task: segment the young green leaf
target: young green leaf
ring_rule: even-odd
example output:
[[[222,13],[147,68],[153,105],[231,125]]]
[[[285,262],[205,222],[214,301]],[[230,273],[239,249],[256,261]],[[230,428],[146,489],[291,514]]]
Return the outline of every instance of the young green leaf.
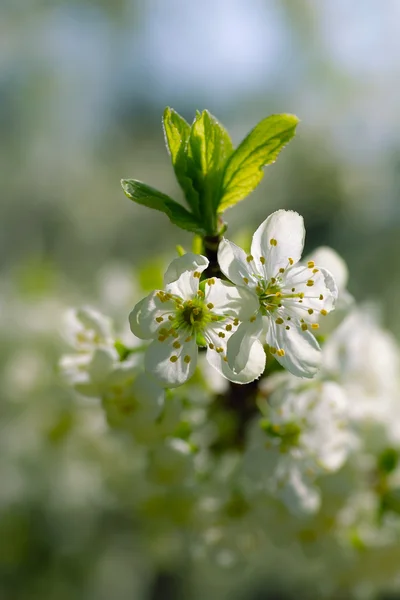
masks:
[[[168,196],[149,186],[137,180],[129,179],[131,180],[121,180],[121,185],[126,196],[137,203],[145,206],[165,213],[173,223],[183,229],[202,235],[204,234],[204,230],[195,217],[182,206]]]
[[[215,117],[205,110],[201,113],[197,112],[196,117],[192,125],[189,138],[188,159],[188,173],[199,195],[200,203],[200,213],[208,230],[214,232],[216,225],[216,211],[219,200],[218,196],[223,170],[227,161],[233,150],[233,146],[228,133]]]
[[[279,153],[295,134],[295,130],[299,120],[296,116],[288,114],[272,115],[261,121],[247,136],[229,158],[225,168],[219,198],[218,213],[221,213],[244,198],[254,190],[260,182],[264,175],[263,168],[275,161]]]
[[[199,197],[198,192],[194,189],[191,177],[187,174],[190,169],[188,154],[188,141],[190,133],[190,125],[178,113],[171,108],[167,107],[164,112],[163,119],[163,127],[167,147],[171,156],[172,163],[177,180],[185,195],[186,200],[195,215],[199,217]]]

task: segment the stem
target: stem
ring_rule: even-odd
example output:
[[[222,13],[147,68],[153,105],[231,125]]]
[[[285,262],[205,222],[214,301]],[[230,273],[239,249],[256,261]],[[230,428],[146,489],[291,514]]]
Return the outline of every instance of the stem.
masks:
[[[244,443],[244,437],[247,424],[256,413],[257,415],[256,399],[258,387],[258,379],[248,384],[243,385],[229,382],[229,388],[225,395],[219,397],[219,407],[223,407],[227,411],[233,413],[236,425],[233,439],[229,440],[222,440],[215,445],[215,450],[223,449],[227,443],[236,447],[242,448]],[[204,236],[203,242],[205,254],[209,261],[209,265],[204,273],[206,277],[218,277],[222,279],[226,279],[220,269],[218,262],[218,249],[222,235]]]
[[[220,278],[225,279],[225,278],[221,271],[219,266],[217,257],[219,244],[221,240],[221,237],[218,233],[217,235],[207,236],[203,237],[204,252],[209,261],[209,264],[205,272],[205,276],[207,278],[216,276]]]

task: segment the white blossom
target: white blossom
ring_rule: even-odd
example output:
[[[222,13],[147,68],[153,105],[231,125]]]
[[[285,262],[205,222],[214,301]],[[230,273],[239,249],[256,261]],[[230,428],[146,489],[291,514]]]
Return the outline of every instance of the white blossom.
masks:
[[[207,346],[207,361],[228,379],[242,383],[247,383],[258,377],[265,364],[265,354],[255,346],[250,350],[238,375],[229,367],[226,354],[227,342],[239,325],[239,320],[250,316],[256,310],[256,300],[247,290],[241,291],[234,286],[217,278],[210,278],[200,283],[201,274],[208,265],[208,260],[204,256],[188,253],[172,261],[165,275],[165,291],[157,290],[138,303],[130,314],[130,322],[132,333],[143,339],[154,339],[145,354],[145,368],[167,387],[175,387],[181,385],[193,375],[197,364],[198,346]]]
[[[314,382],[304,385],[296,385],[296,380],[288,376],[260,407],[265,417],[260,424],[257,420],[250,426],[244,464],[247,475],[282,500],[293,513],[315,512],[319,508],[320,494],[315,482],[318,475],[337,471],[344,463],[352,447],[352,439],[347,426],[347,399],[340,386],[332,382]]]
[[[293,211],[279,210],[271,215],[262,223],[253,236],[250,255],[246,255],[242,249],[224,238],[220,244],[218,258],[222,272],[237,286],[250,292],[257,307],[249,319],[243,322],[228,342],[228,365],[239,373],[246,363],[249,354],[256,347],[258,352],[264,343],[268,343],[270,351],[287,370],[300,377],[313,377],[317,371],[320,363],[320,348],[312,331],[318,329],[318,318],[333,309],[337,293],[337,288],[333,277],[326,269],[317,267],[314,261],[308,261],[307,266],[297,266],[303,250],[305,231],[302,217]]]

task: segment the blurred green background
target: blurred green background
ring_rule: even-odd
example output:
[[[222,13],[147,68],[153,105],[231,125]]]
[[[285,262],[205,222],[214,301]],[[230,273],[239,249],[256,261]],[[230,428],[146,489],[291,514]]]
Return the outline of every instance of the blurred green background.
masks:
[[[156,576],[127,532],[133,517],[126,507],[110,502],[107,511],[94,490],[109,473],[104,465],[117,449],[97,445],[96,432],[75,430],[72,448],[60,450],[64,433],[76,417],[71,412],[72,395],[59,384],[55,369],[59,354],[65,349],[61,336],[61,316],[66,306],[89,302],[115,317],[122,326],[135,297],[133,269],[172,255],[176,243],[190,245],[190,237],[172,226],[165,216],[132,204],[122,193],[119,182],[122,177],[138,178],[181,200],[165,146],[161,126],[162,110],[169,104],[191,121],[196,109],[208,108],[229,129],[235,144],[262,118],[273,112],[294,112],[302,121],[295,140],[286,148],[253,196],[226,214],[231,238],[252,231],[275,208],[292,208],[305,216],[308,251],[321,244],[333,246],[347,261],[351,272],[349,288],[359,301],[376,300],[381,304],[383,324],[400,336],[400,211],[398,199],[400,182],[400,51],[400,3],[396,0],[274,0],[2,0],[0,4],[0,126],[1,218],[0,355],[2,394],[0,402],[0,599],[107,598],[152,598],[160,597],[156,587],[165,575]],[[64,507],[62,485],[73,498]],[[180,597],[172,585],[171,599]]]

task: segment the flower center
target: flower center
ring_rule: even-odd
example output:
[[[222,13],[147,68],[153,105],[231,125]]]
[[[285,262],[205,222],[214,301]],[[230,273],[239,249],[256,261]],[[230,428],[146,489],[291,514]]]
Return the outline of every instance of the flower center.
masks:
[[[210,322],[216,319],[215,316],[207,306],[202,298],[194,298],[194,299],[186,301],[176,309],[175,319],[176,323],[174,325],[176,329],[184,329],[196,332],[202,331]]]

